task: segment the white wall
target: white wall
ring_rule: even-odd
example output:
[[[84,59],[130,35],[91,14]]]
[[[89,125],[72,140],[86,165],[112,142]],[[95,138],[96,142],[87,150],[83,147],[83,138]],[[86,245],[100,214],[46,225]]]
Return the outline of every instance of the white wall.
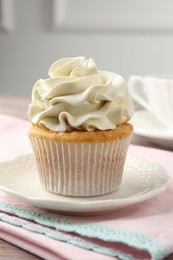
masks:
[[[0,65],[0,95],[30,96],[33,85],[38,78],[46,78],[48,69],[52,62],[63,57],[83,55],[81,56],[93,57],[99,69],[113,71],[122,75],[127,79],[132,74],[139,74],[144,75],[150,73],[173,73],[173,17],[171,13],[173,9],[173,0],[167,0],[86,0],[12,0],[0,0]],[[8,8],[4,9],[5,16],[3,17],[2,12],[4,1]]]

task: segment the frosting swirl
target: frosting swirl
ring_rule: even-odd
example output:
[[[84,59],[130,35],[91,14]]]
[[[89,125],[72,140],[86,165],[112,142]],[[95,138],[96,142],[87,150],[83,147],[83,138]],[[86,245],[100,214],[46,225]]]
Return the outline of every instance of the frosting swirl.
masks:
[[[84,57],[74,57],[61,59],[52,64],[49,70],[49,74],[50,78],[45,80],[41,79],[36,82],[33,88],[32,95],[32,101],[28,109],[28,116],[32,123],[41,126],[43,126],[53,131],[60,132],[69,131],[74,129],[92,131],[96,129],[103,130],[114,129],[118,125],[128,121],[131,117],[134,111],[134,108],[131,100],[128,95],[127,85],[124,79],[119,75],[111,72],[101,71],[97,70],[96,66],[92,58],[88,59]]]

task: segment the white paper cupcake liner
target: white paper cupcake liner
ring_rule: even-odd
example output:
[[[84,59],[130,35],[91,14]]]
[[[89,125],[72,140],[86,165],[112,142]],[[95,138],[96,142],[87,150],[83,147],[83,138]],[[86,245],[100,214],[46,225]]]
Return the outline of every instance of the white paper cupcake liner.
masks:
[[[75,143],[62,143],[43,139],[30,136],[31,143],[34,151],[38,168],[41,183],[45,189],[54,193],[71,196],[92,196],[104,194],[111,192],[119,188],[122,178],[123,171],[127,150],[132,136],[114,142],[96,143]]]

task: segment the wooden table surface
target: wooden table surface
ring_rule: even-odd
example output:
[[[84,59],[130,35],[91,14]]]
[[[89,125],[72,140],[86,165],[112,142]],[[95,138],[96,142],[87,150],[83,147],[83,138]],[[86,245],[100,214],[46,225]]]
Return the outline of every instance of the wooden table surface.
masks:
[[[27,120],[27,116],[26,113],[29,102],[30,104],[30,100],[29,98],[17,97],[0,97],[0,114],[6,114],[21,118]],[[42,259],[38,257],[25,251],[20,248],[5,241],[1,240],[0,241],[0,260],[33,260]],[[132,144],[140,145],[148,147],[158,148],[163,149],[157,145],[152,143],[147,139],[134,135],[132,139]],[[173,260],[173,254],[164,259],[167,260]]]

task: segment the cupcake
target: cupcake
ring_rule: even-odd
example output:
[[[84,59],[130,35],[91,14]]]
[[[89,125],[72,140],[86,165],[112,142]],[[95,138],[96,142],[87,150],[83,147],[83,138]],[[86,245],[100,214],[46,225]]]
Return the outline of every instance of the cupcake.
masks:
[[[128,122],[134,111],[133,105],[128,93],[126,82],[120,75],[110,72],[98,70],[92,58],[88,59],[84,57],[74,57],[61,59],[52,64],[49,70],[49,74],[50,78],[44,80],[40,79],[35,84],[32,91],[32,101],[28,109],[28,116],[32,124],[29,130],[29,135],[36,161],[41,184],[44,189],[51,192],[68,196],[94,196],[109,193],[118,189],[121,183],[126,156],[133,131],[133,126]]]

